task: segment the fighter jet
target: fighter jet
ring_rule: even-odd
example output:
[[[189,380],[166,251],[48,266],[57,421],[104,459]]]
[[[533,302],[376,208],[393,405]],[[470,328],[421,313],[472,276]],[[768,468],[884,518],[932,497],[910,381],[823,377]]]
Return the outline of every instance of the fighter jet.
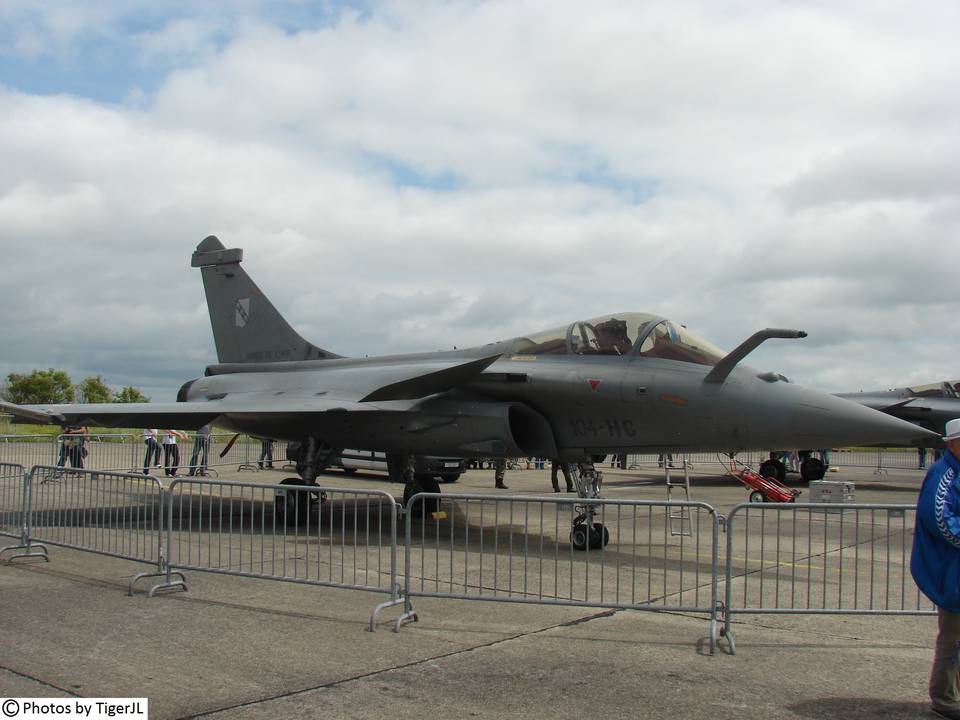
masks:
[[[2,406],[8,411],[35,421],[114,427],[164,427],[194,429],[211,422],[234,431],[294,442],[298,475],[282,482],[315,486],[317,474],[344,447],[383,451],[405,482],[404,500],[421,491],[440,492],[435,478],[416,474],[414,456],[429,455],[488,458],[541,456],[564,462],[582,497],[598,497],[601,477],[592,464],[596,457],[611,453],[709,451],[730,452],[775,447],[824,447],[871,443],[909,443],[931,437],[931,432],[848,400],[797,386],[776,372],[760,372],[739,362],[765,339],[805,337],[799,330],[766,329],[756,333],[728,354],[680,324],[658,315],[627,311],[573,322],[559,327],[463,350],[349,359],[306,342],[284,319],[241,266],[242,249],[229,249],[210,235],[194,251],[191,264],[201,270],[219,362],[182,386],[175,403]],[[571,532],[574,547],[601,546],[608,534],[593,521],[592,505],[586,503]],[[300,520],[289,499],[278,496],[277,513]]]
[[[838,396],[861,404],[936,432],[937,436],[922,444],[927,447],[944,447],[941,437],[945,434],[945,425],[947,421],[960,417],[960,381],[944,381],[924,385],[855,393],[843,393]]]

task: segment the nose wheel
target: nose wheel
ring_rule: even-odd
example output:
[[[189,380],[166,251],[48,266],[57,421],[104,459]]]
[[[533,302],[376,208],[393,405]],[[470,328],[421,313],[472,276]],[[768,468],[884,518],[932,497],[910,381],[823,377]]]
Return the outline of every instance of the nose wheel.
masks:
[[[608,529],[602,524],[598,522],[593,523],[591,527],[585,522],[579,522],[574,525],[571,531],[570,536],[571,545],[575,550],[582,551],[589,549],[600,549],[608,544],[610,537]]]
[[[608,529],[601,523],[594,520],[596,507],[592,502],[576,506],[577,514],[573,522],[570,534],[570,540],[572,548],[579,551],[591,549],[600,549],[609,543],[610,535]],[[594,499],[600,497],[600,489],[602,485],[602,473],[596,470],[592,463],[572,463],[567,466],[569,475],[577,489],[578,497],[585,499]]]

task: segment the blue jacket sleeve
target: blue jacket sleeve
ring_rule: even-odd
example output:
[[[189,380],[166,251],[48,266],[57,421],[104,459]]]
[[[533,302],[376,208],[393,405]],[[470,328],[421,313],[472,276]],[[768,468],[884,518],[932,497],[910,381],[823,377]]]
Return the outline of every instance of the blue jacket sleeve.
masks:
[[[939,479],[935,502],[935,512],[938,531],[944,541],[960,549],[960,491],[958,487],[956,474],[949,468]]]

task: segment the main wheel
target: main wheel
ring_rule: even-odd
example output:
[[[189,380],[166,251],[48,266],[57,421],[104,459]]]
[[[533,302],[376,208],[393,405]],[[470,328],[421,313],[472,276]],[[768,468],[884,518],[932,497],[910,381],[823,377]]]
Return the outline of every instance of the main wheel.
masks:
[[[583,523],[577,523],[572,529],[570,535],[570,539],[573,549],[580,551],[584,551],[591,542],[591,532],[587,525]]]
[[[400,461],[401,457],[391,454],[386,454],[386,460],[388,477],[391,482],[404,482],[403,472],[404,468]]]
[[[590,547],[593,549],[599,549],[606,546],[609,542],[610,536],[608,529],[602,524],[598,522],[593,524],[593,531],[591,535],[591,542]]]
[[[405,485],[403,498],[404,504],[411,516],[416,517],[423,515],[429,515],[439,510],[439,498],[427,498],[424,502],[416,501],[412,507],[409,502],[413,496],[422,492],[440,494],[439,484],[435,477],[418,473],[414,477],[414,485]]]
[[[784,464],[778,460],[769,459],[763,462],[759,467],[759,474],[765,477],[777,479],[780,482],[784,482],[786,474],[786,469]]]
[[[298,526],[306,523],[312,507],[318,503],[326,500],[325,494],[311,491],[278,488],[275,492],[275,498],[274,507],[277,523],[290,526]],[[305,484],[301,478],[286,478],[280,482],[280,486],[301,486]]]
[[[763,494],[759,491],[752,491],[749,496],[749,502],[754,503],[761,503],[765,502],[765,498]]]
[[[456,482],[459,478],[461,474],[460,473],[452,474],[446,474],[441,476],[441,481],[445,483],[451,483]]]
[[[826,469],[822,461],[816,458],[808,458],[802,462],[800,469],[800,473],[803,480],[808,482],[823,479]]]

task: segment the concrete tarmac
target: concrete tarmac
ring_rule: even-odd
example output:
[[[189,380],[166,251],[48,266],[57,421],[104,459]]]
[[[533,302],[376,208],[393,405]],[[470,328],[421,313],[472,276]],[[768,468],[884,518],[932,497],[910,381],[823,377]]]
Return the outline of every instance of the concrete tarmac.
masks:
[[[873,718],[881,714],[887,719],[928,717],[926,687],[936,622],[933,617],[738,615],[734,624],[738,653],[730,656],[723,641],[715,656],[707,654],[708,623],[701,615],[415,598],[419,621],[392,633],[396,609],[386,610],[375,633],[364,630],[370,611],[382,595],[188,571],[189,591],[148,598],[143,593],[126,596],[127,579],[144,568],[140,564],[51,546],[51,561],[0,561],[0,697],[149,697],[151,718],[207,716],[222,718],[421,718],[425,716],[483,718],[562,718],[580,716],[619,718]],[[855,481],[860,502],[913,503],[922,474],[913,470],[874,475],[871,469],[844,469],[827,479]],[[471,471],[443,490],[525,495],[550,493],[549,471],[507,471],[508,491],[493,490],[493,470]],[[662,470],[621,471],[605,468],[604,494],[608,497],[665,500]],[[691,497],[711,504],[723,513],[746,499],[746,490],[711,467],[694,468]],[[379,473],[328,474],[321,484],[401,492]],[[221,472],[221,478],[274,483],[289,473],[265,471],[260,473]]]

